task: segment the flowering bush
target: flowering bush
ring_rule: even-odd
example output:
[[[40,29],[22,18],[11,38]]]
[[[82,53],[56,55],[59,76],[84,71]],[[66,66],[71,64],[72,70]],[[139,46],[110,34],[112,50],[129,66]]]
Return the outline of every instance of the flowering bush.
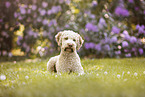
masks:
[[[8,13],[12,11],[12,21],[7,21],[10,19],[5,19],[6,14],[1,15],[5,18],[0,19],[0,23],[3,25],[0,28],[4,28],[1,32],[2,37],[0,37],[0,41],[4,43],[0,45],[0,47],[5,49],[0,51],[0,55],[4,55],[6,48],[11,49],[6,52],[10,52],[12,47],[8,47],[10,43],[5,42],[4,38],[10,36],[10,38],[14,36],[13,32],[15,31],[13,25],[20,24],[24,25],[24,29],[23,34],[19,35],[17,39],[17,44],[21,49],[23,51],[28,55],[35,54],[42,56],[49,55],[54,53],[54,51],[58,51],[58,47],[55,40],[55,36],[59,31],[67,29],[75,31],[82,35],[85,41],[84,46],[79,50],[80,56],[99,57],[122,57],[145,56],[145,42],[144,44],[145,30],[144,22],[145,10],[144,6],[145,2],[142,0],[138,1],[132,0],[92,0],[82,1],[84,0],[79,1],[63,0],[55,0],[55,2],[51,0],[29,0],[25,2],[18,0],[15,1],[17,2],[3,1],[3,7],[9,10],[12,4],[17,5],[14,11],[8,10]],[[13,39],[7,39],[12,40]],[[9,44],[7,45],[4,44]]]
[[[25,29],[22,36],[18,36],[18,38],[17,42],[19,46],[21,46],[22,51],[26,52],[27,55],[33,53],[37,54],[41,56],[47,55],[47,54],[56,50],[57,49],[57,45],[55,41],[54,36],[58,31],[63,30],[64,25],[66,20],[62,19],[65,17],[66,10],[68,10],[69,9],[68,4],[69,3],[68,0],[66,1],[62,0],[54,2],[53,2],[49,0],[45,0],[37,2],[35,0],[30,4],[20,4],[19,7],[18,11],[14,13],[15,17],[16,18],[20,21],[19,22],[25,26]],[[36,48],[38,49],[35,49]]]

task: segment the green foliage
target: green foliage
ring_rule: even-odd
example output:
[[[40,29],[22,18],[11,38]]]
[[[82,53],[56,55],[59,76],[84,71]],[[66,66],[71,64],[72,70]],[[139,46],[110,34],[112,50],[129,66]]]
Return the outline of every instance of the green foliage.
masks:
[[[7,78],[3,80],[2,81],[2,77],[1,77],[0,94],[1,97],[113,97],[111,96],[118,97],[144,97],[145,93],[145,66],[144,68],[145,59],[143,58],[129,58],[125,59],[93,59],[91,60],[87,59],[83,59],[82,62],[83,68],[84,66],[85,73],[84,75],[72,74],[64,74],[60,75],[54,74],[49,74],[46,69],[46,64],[48,60],[42,60],[38,59],[32,60],[28,59],[24,61],[16,62],[17,61],[11,62],[2,62],[0,66],[1,66],[1,76],[4,75]]]

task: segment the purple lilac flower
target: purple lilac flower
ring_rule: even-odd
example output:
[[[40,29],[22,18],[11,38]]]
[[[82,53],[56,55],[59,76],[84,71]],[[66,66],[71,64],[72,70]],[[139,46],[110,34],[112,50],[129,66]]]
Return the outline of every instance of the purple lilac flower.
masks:
[[[71,1],[69,0],[65,0],[66,4],[70,4]]]
[[[92,1],[92,6],[94,7],[98,5],[96,1]]]
[[[123,41],[122,43],[122,47],[128,47],[128,42],[127,41]]]
[[[92,24],[93,23],[87,23],[86,26],[85,26],[88,31],[98,32],[96,31],[98,31],[98,27],[97,26]]]
[[[95,15],[91,14],[90,17],[90,18],[95,19],[96,18]]]
[[[97,51],[101,51],[101,44],[97,44],[96,46],[95,44],[95,48]]]
[[[28,9],[27,12],[29,15],[31,13],[31,9]]]
[[[48,24],[48,20],[46,19],[45,18],[42,22],[43,25],[47,25]]]
[[[41,22],[42,20],[39,16],[37,19],[38,22]]]
[[[99,23],[105,26],[107,25],[105,19],[104,18],[100,18]]]
[[[137,31],[140,27],[140,25],[138,23],[136,26]]]
[[[102,29],[105,27],[103,26],[107,26],[106,22],[104,18],[100,18],[98,25],[99,28]]]
[[[145,29],[144,31],[145,27],[144,25],[139,26],[141,25],[138,25],[140,24],[136,25],[136,29],[137,29],[139,34],[145,33]]]
[[[95,44],[91,42],[89,43],[85,43],[85,48],[88,49],[93,49],[95,46]]]
[[[65,0],[59,0],[59,2],[61,5],[64,1]]]
[[[112,32],[117,34],[120,33],[120,29],[118,27],[114,26],[112,28]]]
[[[48,3],[46,2],[42,2],[42,5],[45,9],[48,5]]]
[[[27,44],[25,42],[21,45],[25,48],[27,48]]]
[[[56,26],[57,26],[57,21],[54,19],[50,21],[48,27],[49,25],[49,27],[53,25]]]
[[[130,51],[128,49],[124,49],[124,53],[125,51],[126,53]]]
[[[115,36],[111,38],[111,42],[114,43],[118,42],[117,41],[117,37]]]
[[[139,7],[135,7],[135,10],[138,11],[139,9]]]
[[[40,15],[43,16],[47,13],[46,12],[43,8],[43,10],[40,10]]]
[[[37,9],[37,6],[36,5],[32,5],[32,9],[33,11]]]
[[[30,47],[28,45],[26,48],[26,52],[29,52],[30,51]]]
[[[85,35],[85,40],[88,41],[90,40],[90,38],[86,36]]]
[[[51,9],[50,11],[49,9],[47,12],[47,15],[51,15],[52,13]]]
[[[136,48],[133,47],[132,50],[134,53],[136,50]]]
[[[26,12],[25,8],[22,8],[21,6],[20,11],[21,14],[26,14]]]
[[[144,53],[142,48],[138,48],[140,49],[138,50],[140,55],[142,55]]]
[[[124,35],[128,35],[128,31],[124,30],[123,33]]]
[[[3,19],[0,19],[0,22],[3,22]]]
[[[137,42],[137,41],[136,37],[132,36],[130,39],[130,43],[132,43],[132,44],[136,42]]]
[[[5,2],[6,9],[7,7],[8,9],[11,5],[11,3],[7,1],[8,2]]]
[[[143,13],[144,13],[145,16],[145,9]]]
[[[115,10],[115,14],[118,16],[127,16],[125,17],[129,16],[129,14],[128,10],[122,7],[118,6]]]
[[[65,26],[65,28],[69,28],[70,27],[67,23]]]
[[[127,53],[129,54],[125,54],[126,57],[131,57],[131,53]]]
[[[119,51],[115,51],[116,56],[117,55],[120,55],[121,53],[120,49]]]
[[[103,48],[107,51],[110,51],[110,47],[107,43]]]
[[[9,36],[9,34],[7,32],[3,31],[2,32],[2,36],[6,37],[7,39]]]
[[[125,35],[125,37],[124,38],[129,41],[130,40],[130,36],[129,35]]]
[[[21,36],[18,36],[17,43],[19,45],[21,45],[20,41],[23,39]]]
[[[53,6],[51,10],[51,11],[53,14],[57,13],[59,9],[58,8],[57,6]]]
[[[134,3],[134,0],[128,0],[129,3]]]

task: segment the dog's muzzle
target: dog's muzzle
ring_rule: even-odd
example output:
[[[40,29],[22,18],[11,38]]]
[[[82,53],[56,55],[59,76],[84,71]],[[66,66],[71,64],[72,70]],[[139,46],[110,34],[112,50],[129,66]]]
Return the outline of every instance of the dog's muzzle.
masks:
[[[74,51],[73,48],[67,47],[63,50],[69,52],[73,52]]]

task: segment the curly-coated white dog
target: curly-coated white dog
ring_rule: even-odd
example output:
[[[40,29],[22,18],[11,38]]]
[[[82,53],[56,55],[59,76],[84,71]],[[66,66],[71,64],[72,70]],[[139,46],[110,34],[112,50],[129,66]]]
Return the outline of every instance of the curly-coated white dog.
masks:
[[[75,73],[83,74],[84,72],[83,67],[81,65],[80,59],[78,53],[77,55],[77,50],[79,50],[82,45],[84,41],[80,35],[79,34],[69,30],[64,30],[66,31],[62,31],[58,33],[55,37],[58,44],[61,48],[61,50],[60,55],[50,58],[50,59],[47,64],[47,70],[50,72],[57,72],[59,74],[67,72],[68,73],[74,72]]]

